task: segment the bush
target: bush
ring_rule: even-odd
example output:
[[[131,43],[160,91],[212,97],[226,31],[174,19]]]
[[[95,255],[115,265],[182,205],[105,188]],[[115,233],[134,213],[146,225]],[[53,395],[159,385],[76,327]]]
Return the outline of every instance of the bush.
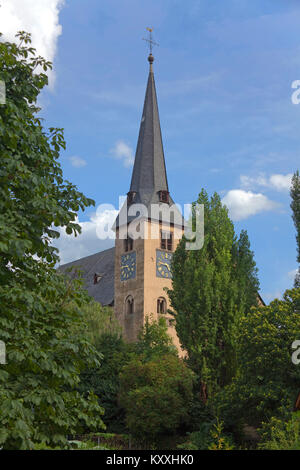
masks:
[[[178,446],[179,449],[190,450],[230,450],[234,449],[234,444],[232,436],[230,434],[224,433],[223,428],[223,423],[218,420],[212,422],[202,423],[199,428],[199,430],[188,435],[188,439],[185,443]]]
[[[188,421],[188,411],[192,396],[192,390],[194,375],[177,356],[169,354],[159,358],[157,357],[148,362],[144,363],[137,357],[123,368],[120,378],[120,404],[124,407],[126,414],[126,424],[133,437],[140,441],[157,444],[161,437],[170,434],[174,434],[179,427]]]
[[[264,423],[260,431],[261,436],[262,440],[258,447],[261,450],[300,450],[300,411],[289,415],[285,421],[274,417],[267,423]]]

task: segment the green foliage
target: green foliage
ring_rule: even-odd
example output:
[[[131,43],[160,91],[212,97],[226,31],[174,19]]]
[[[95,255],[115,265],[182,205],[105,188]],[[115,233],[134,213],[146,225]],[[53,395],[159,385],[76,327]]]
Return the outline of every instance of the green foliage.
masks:
[[[250,314],[241,318],[237,336],[237,355],[239,368],[238,373],[232,384],[216,396],[216,401],[221,415],[227,424],[237,423],[241,419],[245,423],[256,426],[274,416],[280,417],[288,410],[292,409],[295,398],[299,390],[300,376],[300,368],[292,363],[292,344],[295,340],[300,338],[300,289],[293,289],[285,292],[283,300],[274,300],[269,306],[253,308]]]
[[[125,422],[124,411],[120,406],[118,400],[119,386],[119,375],[123,367],[130,359],[130,353],[131,347],[124,343],[123,339],[113,334],[106,333],[99,338],[97,342],[97,349],[102,353],[101,367],[95,370],[94,368],[87,368],[81,375],[81,381],[79,385],[79,391],[85,395],[91,390],[99,397],[99,402],[105,411],[103,420],[109,432],[123,432],[125,428]]]
[[[91,299],[91,302],[84,304],[81,308],[81,312],[84,318],[86,325],[86,337],[99,351],[104,343],[103,338],[108,338],[108,342],[111,337],[117,341],[121,336],[121,328],[111,307],[104,307],[99,303]],[[99,348],[99,342],[101,345]]]
[[[0,79],[6,82],[7,104],[0,106],[0,153],[1,157],[0,180],[0,339],[6,343],[7,364],[0,367],[0,446],[6,449],[30,449],[39,443],[51,447],[65,447],[67,434],[78,432],[86,426],[97,429],[104,427],[101,417],[103,411],[94,395],[83,397],[77,390],[80,372],[87,367],[98,369],[101,357],[85,337],[84,324],[80,309],[87,299],[78,282],[67,283],[54,269],[58,256],[50,242],[60,235],[51,226],[65,226],[68,233],[78,233],[81,229],[75,222],[76,212],[92,203],[69,182],[64,181],[58,159],[61,148],[65,148],[65,143],[61,129],[44,130],[37,115],[38,109],[36,102],[39,92],[47,83],[46,74],[35,74],[35,68],[40,64],[46,71],[50,64],[34,54],[34,49],[30,47],[30,35],[19,33],[20,45],[0,41]]]
[[[232,436],[230,434],[224,433],[223,427],[223,423],[218,420],[207,422],[200,423],[199,430],[188,435],[188,440],[184,443],[178,446],[179,449],[190,450],[230,450],[234,449],[234,444]]]
[[[300,412],[290,414],[286,420],[281,420],[275,417],[271,418],[270,422],[263,425],[261,431],[260,430],[262,439],[258,446],[259,450],[300,450]]]
[[[134,348],[135,352],[139,355],[142,355],[145,361],[149,360],[154,357],[158,357],[167,354],[173,354],[177,355],[177,351],[168,333],[165,319],[160,317],[158,321],[149,321],[147,316],[145,324],[139,335],[138,341]]]
[[[254,254],[250,247],[250,243],[247,232],[245,230],[241,230],[240,236],[233,246],[233,251],[232,260],[234,271],[234,277],[237,279],[239,295],[237,301],[240,310],[244,313],[249,313],[252,306],[257,306],[257,295],[259,290],[258,271],[254,258]]]
[[[176,348],[173,346],[172,341],[168,335],[165,320],[161,319],[157,322],[152,322],[146,321],[144,328],[141,330],[138,342],[133,344],[126,344],[120,336],[120,330],[118,324],[114,320],[110,321],[111,310],[92,304],[84,308],[84,315],[87,320],[88,326],[88,330],[93,336],[93,341],[97,348],[103,356],[101,363],[101,367],[95,371],[94,369],[87,369],[81,375],[80,392],[85,393],[91,390],[97,395],[105,411],[103,419],[107,427],[108,431],[117,432],[122,432],[126,429],[125,424],[125,413],[124,408],[119,404],[120,374],[124,366],[132,360],[139,360],[146,362],[154,358],[167,354],[177,354]]]
[[[203,203],[205,212],[204,222],[205,235],[203,249],[196,251],[186,251],[185,246],[185,238],[181,241],[173,257],[172,267],[173,279],[172,289],[168,291],[176,322],[176,330],[183,347],[188,353],[189,362],[201,379],[201,394],[204,401],[222,387],[230,382],[235,373],[236,367],[235,353],[238,318],[249,309],[251,304],[257,302],[254,298],[258,284],[256,268],[246,232],[242,232],[239,241],[235,236],[233,224],[229,218],[227,208],[222,205],[220,198],[216,193],[209,201],[206,191],[202,190],[197,201],[198,205]]]
[[[157,444],[162,437],[176,432],[188,419],[188,409],[192,396],[193,374],[180,359],[173,354],[169,354],[160,357],[156,357],[147,362],[143,362],[138,358],[132,359],[123,369],[120,378],[120,402],[126,412],[126,422],[130,433],[140,441]]]
[[[75,441],[70,441],[70,444],[74,450],[94,450],[92,451],[99,450],[109,450],[106,446],[102,445],[97,445],[95,442],[91,441],[81,441],[73,440]]]
[[[43,442],[50,446],[65,445],[67,433],[79,432],[86,426],[96,429],[103,427],[101,416],[103,411],[94,396],[90,395],[85,398],[77,392],[80,371],[87,367],[98,369],[101,357],[86,339],[85,335],[83,319],[80,313],[80,306],[85,299],[78,284],[67,283],[54,270],[43,263],[27,258],[26,269],[22,271],[22,279],[17,277],[8,285],[1,285],[0,291],[1,295],[0,336],[6,342],[7,364],[0,369],[0,443],[6,448],[14,448],[19,449],[32,448],[34,443]],[[77,333],[72,334],[75,324]]]
[[[223,423],[218,420],[217,420],[215,424],[213,426],[210,433],[212,441],[208,446],[208,450],[232,450],[234,449],[234,445],[232,437],[225,434],[224,435],[223,428]]]
[[[59,232],[52,227],[66,226],[67,233],[80,233],[80,227],[75,221],[78,210],[95,203],[79,192],[74,185],[63,179],[62,171],[58,161],[60,150],[66,147],[62,129],[52,128],[46,132],[37,116],[39,109],[36,103],[38,95],[47,82],[47,75],[34,73],[37,65],[42,65],[46,71],[51,64],[35,56],[35,50],[26,44],[30,44],[30,36],[24,33],[18,33],[19,45],[0,41],[0,79],[6,83],[6,105],[0,105],[0,153],[1,157],[0,180],[0,241],[1,263],[5,266],[9,261],[15,267],[27,254],[36,255],[54,265],[58,260],[57,250],[51,244],[51,240],[59,237]]]
[[[100,367],[96,369],[94,367],[85,369],[81,374],[79,386],[79,391],[86,397],[91,390],[98,396],[99,402],[105,411],[103,419],[108,431],[117,432],[123,432],[125,428],[124,417],[124,412],[118,403],[119,381],[119,375],[122,368],[129,360],[133,345],[127,345],[123,340],[121,336],[121,329],[117,321],[113,311],[110,307],[103,307],[98,303],[93,301],[88,304],[84,304],[81,310],[86,326],[86,337],[96,348],[102,357]],[[87,427],[86,431],[91,431]]]
[[[292,200],[291,203],[292,215],[296,230],[297,254],[297,259],[298,265],[300,262],[300,180],[299,171],[297,170],[293,176],[290,194]],[[295,279],[294,287],[300,287],[300,269],[299,267]]]
[[[297,252],[297,260],[299,264],[300,262],[300,180],[299,171],[297,170],[293,176],[290,194],[292,200],[291,202],[292,216],[295,226],[296,230]]]
[[[70,440],[72,441],[68,441],[67,445],[64,447],[58,447],[52,448],[48,446],[43,443],[37,444],[35,444],[34,449],[35,450],[43,451],[44,450],[48,451],[51,450],[69,450],[67,451],[74,450],[110,450],[106,445],[102,445],[98,444],[91,440]]]

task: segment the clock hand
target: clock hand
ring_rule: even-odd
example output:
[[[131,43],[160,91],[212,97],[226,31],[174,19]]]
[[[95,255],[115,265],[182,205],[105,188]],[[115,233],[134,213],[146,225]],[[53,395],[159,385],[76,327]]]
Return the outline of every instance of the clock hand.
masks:
[[[166,263],[162,263],[164,262],[159,261],[159,264],[162,265],[166,266],[170,272],[170,268],[168,264]]]

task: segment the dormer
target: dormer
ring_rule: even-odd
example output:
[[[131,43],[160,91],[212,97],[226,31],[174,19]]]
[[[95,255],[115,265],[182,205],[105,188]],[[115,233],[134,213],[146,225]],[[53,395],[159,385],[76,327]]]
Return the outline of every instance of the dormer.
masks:
[[[136,194],[138,194],[134,191],[129,191],[127,194],[127,201],[128,205],[129,205],[135,202],[136,200]]]
[[[165,203],[169,204],[169,192],[165,190],[162,190],[158,192],[159,196],[159,201]]]

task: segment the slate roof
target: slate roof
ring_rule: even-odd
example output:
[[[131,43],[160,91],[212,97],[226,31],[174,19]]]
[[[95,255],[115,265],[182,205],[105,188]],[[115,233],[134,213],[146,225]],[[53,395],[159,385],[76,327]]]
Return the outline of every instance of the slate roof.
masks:
[[[114,299],[114,257],[115,249],[114,247],[97,253],[63,265],[58,268],[58,272],[65,272],[68,268],[73,267],[79,268],[82,272],[82,276],[84,280],[86,288],[90,296],[103,305],[113,305]],[[102,277],[97,284],[94,284],[94,275],[96,274]],[[71,272],[66,274],[72,278],[76,277],[76,273]]]
[[[152,65],[154,59],[151,53],[148,59],[150,67],[144,104],[139,133],[130,188],[130,192],[135,192],[136,194],[134,201],[135,204],[143,204],[148,210],[149,217],[151,204],[159,204],[160,207],[167,205],[159,201],[159,191],[165,191],[169,192],[164,153],[157,100],[154,76]],[[126,206],[123,206],[115,222],[114,228],[123,224],[124,219],[129,222],[135,218],[134,216],[126,217]],[[177,209],[175,219],[182,223],[181,215]],[[174,202],[170,196],[168,205],[173,205]]]
[[[163,146],[159,116],[155,83],[151,62],[150,63],[150,68],[140,128],[131,182],[130,191],[137,192],[141,202],[147,204],[152,197],[157,197],[156,203],[159,201],[157,192],[161,190],[169,191],[168,186]]]

